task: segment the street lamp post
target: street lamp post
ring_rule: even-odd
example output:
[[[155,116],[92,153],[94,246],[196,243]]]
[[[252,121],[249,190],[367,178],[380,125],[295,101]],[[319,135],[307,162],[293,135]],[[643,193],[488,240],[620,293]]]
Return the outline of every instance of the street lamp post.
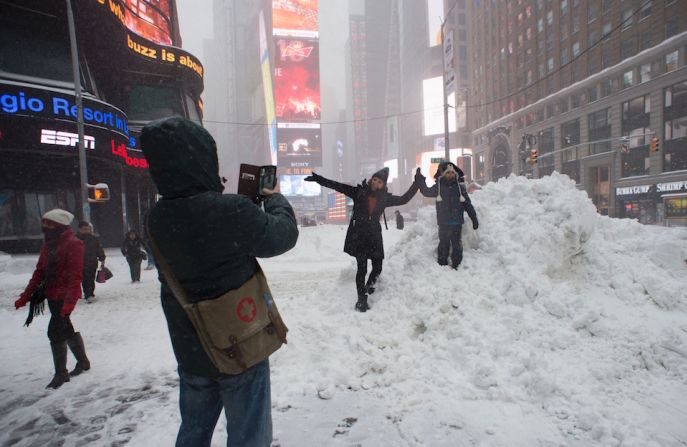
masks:
[[[88,191],[87,186],[88,180],[85,148],[84,144],[84,124],[82,94],[81,87],[79,65],[78,53],[73,12],[72,9],[71,0],[66,0],[72,64],[75,94],[75,102],[77,110],[77,123],[78,141],[77,145],[78,151],[80,179],[80,188],[82,208],[82,219],[88,222],[91,222],[90,213],[90,206],[88,200]]]

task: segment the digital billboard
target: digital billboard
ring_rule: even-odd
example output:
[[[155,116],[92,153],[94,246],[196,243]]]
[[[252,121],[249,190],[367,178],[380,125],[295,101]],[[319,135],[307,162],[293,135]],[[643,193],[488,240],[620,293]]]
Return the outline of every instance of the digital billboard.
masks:
[[[321,132],[320,124],[314,123],[283,123],[279,122],[277,126],[278,156],[278,166],[290,168],[308,168],[317,167],[322,165],[322,155]]]
[[[424,136],[442,134],[444,131],[443,81],[441,76],[423,80],[423,100],[424,122]],[[455,93],[451,93],[447,98],[447,102],[451,107],[449,109],[449,132],[456,132],[455,105]]]
[[[277,165],[276,120],[274,98],[272,83],[272,71],[271,69],[269,49],[267,46],[267,38],[263,11],[259,12],[259,33],[260,31],[259,41],[260,59],[262,76],[266,115],[268,129],[268,135],[270,147],[270,158],[273,165]]]
[[[273,35],[287,35],[305,37],[318,37],[318,0],[273,0],[272,5]]]
[[[428,20],[429,46],[433,47],[441,44],[441,26],[444,13],[443,0],[427,0],[428,12]]]
[[[170,19],[171,16],[170,11],[169,0],[122,0],[124,7],[124,24],[128,29],[149,40],[162,45],[172,45]]]
[[[277,54],[275,59],[275,108],[277,119],[281,121],[316,121],[321,119],[320,100],[319,52],[319,45],[317,40],[275,37],[275,46]]]
[[[314,182],[307,182],[303,179],[307,176],[296,175],[279,175],[279,184],[281,193],[285,196],[319,196],[321,193],[321,186]]]

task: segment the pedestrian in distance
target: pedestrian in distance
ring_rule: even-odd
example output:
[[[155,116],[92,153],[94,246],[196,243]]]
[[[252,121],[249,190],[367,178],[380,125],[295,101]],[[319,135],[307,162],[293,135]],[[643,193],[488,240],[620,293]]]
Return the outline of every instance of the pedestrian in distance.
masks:
[[[474,230],[478,230],[478,222],[475,210],[465,187],[463,172],[454,164],[450,162],[441,162],[435,176],[435,183],[432,187],[428,188],[425,181],[425,177],[421,174],[421,168],[416,168],[415,181],[422,195],[426,197],[436,197],[436,207],[439,241],[437,252],[437,260],[439,265],[448,265],[449,252],[451,256],[451,266],[456,270],[463,260],[462,234],[462,227],[464,223],[464,212],[468,213]]]
[[[402,215],[399,210],[396,210],[395,213],[396,225],[397,229],[402,230],[404,227],[404,219]]]
[[[147,255],[144,250],[142,241],[138,234],[135,230],[131,230],[126,233],[125,239],[122,244],[121,251],[125,257],[129,266],[132,284],[134,282],[140,282],[141,268],[141,264],[143,260],[147,259]]]
[[[382,271],[384,255],[382,232],[380,219],[387,207],[404,205],[409,202],[419,189],[414,182],[403,196],[396,196],[388,192],[386,184],[388,179],[389,169],[385,167],[371,176],[369,183],[364,180],[361,185],[353,186],[337,182],[313,173],[303,180],[316,182],[321,185],[335,190],[353,199],[353,212],[347,232],[344,247],[344,252],[356,258],[357,265],[356,286],[358,299],[355,306],[356,311],[364,312],[369,309],[368,295],[375,292],[375,285]],[[366,282],[368,260],[371,260],[372,270]]]
[[[98,237],[93,232],[93,227],[89,222],[81,221],[78,225],[78,234],[75,236],[82,241],[84,246],[83,278],[82,280],[83,296],[87,303],[90,303],[95,297],[94,293],[95,289],[95,278],[97,273],[99,261],[103,267],[106,257],[103,248]]]
[[[29,303],[30,309],[25,325],[29,326],[34,317],[42,313],[46,299],[51,314],[47,334],[50,342],[55,371],[54,377],[46,387],[56,389],[70,381],[70,376],[76,376],[90,369],[90,363],[87,357],[81,334],[74,330],[70,317],[81,295],[84,254],[84,244],[76,238],[70,228],[74,215],[62,209],[53,209],[42,216],[41,226],[44,238],[35,270],[25,290],[15,302],[15,308],[19,309]],[[77,360],[74,370],[68,373],[67,364],[68,347]]]
[[[288,251],[296,244],[298,232],[295,214],[290,204],[277,187],[273,190],[264,190],[264,211],[248,197],[235,194],[222,194],[224,187],[220,179],[216,145],[209,133],[197,124],[177,116],[150,123],[141,132],[142,149],[150,166],[150,173],[162,198],[151,209],[148,219],[148,231],[156,256],[156,265],[160,271],[161,301],[178,367],[180,382],[180,403],[181,423],[176,442],[177,447],[209,447],[218,418],[223,407],[227,421],[227,446],[269,447],[272,441],[272,428],[269,357],[237,374],[222,374],[206,351],[192,321],[175,295],[174,287],[166,275],[170,270],[183,290],[198,303],[214,299],[239,288],[258,275],[260,269],[256,258],[277,256]]]

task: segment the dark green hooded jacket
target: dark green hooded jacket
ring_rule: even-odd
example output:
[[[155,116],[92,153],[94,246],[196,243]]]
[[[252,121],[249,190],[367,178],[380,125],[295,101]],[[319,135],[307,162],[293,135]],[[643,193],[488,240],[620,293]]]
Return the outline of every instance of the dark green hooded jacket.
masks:
[[[144,127],[141,136],[142,149],[150,166],[150,173],[162,198],[151,210],[148,219],[149,234],[191,300],[211,299],[240,286],[256,272],[256,257],[272,257],[286,252],[296,245],[298,233],[294,211],[282,194],[274,194],[265,203],[265,212],[246,197],[233,194],[222,195],[223,187],[219,177],[216,145],[209,133],[201,127],[183,118],[175,117],[153,122]],[[162,305],[167,321],[175,356],[182,370],[191,374],[214,377],[220,374],[204,352],[191,323],[160,274]]]

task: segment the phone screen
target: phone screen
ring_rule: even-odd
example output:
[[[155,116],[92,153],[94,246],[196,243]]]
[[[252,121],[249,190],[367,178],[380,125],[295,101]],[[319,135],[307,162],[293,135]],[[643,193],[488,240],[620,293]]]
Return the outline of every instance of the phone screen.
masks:
[[[270,189],[274,189],[276,185],[276,166],[265,166],[261,168],[260,173],[259,192],[260,194],[264,188]]]

